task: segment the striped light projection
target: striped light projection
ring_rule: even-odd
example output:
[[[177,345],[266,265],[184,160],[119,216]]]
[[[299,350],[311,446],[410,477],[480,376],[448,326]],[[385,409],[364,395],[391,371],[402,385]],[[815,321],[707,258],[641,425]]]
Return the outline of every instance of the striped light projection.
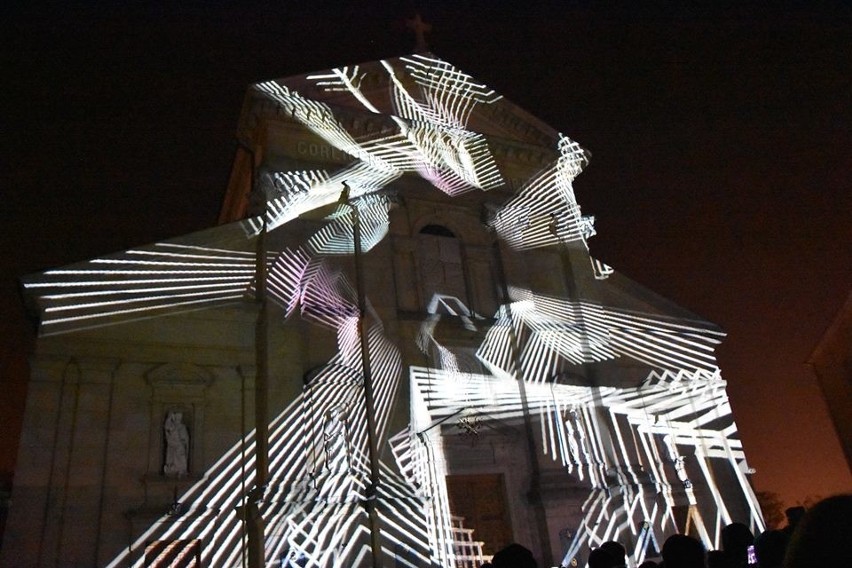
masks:
[[[476,355],[491,374],[460,373],[450,347],[440,345],[433,335],[435,317],[423,325],[419,345],[432,353],[439,368],[411,368],[412,389],[419,393],[413,398],[427,408],[414,415],[410,445],[429,446],[420,450],[410,449],[408,471],[422,477],[421,486],[440,485],[448,471],[427,463],[429,449],[442,448],[438,426],[446,427],[465,414],[485,423],[522,423],[526,412],[533,415],[539,431],[536,436],[540,454],[556,461],[575,483],[589,488],[589,496],[583,506],[585,517],[564,551],[563,566],[583,557],[581,553],[610,539],[636,543],[632,555],[637,564],[670,533],[684,530],[674,512],[685,507],[692,529],[708,547],[719,548],[722,527],[733,521],[725,501],[732,498],[729,487],[724,496],[716,480],[723,469],[739,488],[738,501],[747,505],[753,530],[764,528],[761,514],[746,475],[749,470],[736,430],[725,388],[712,351],[722,334],[706,325],[617,310],[587,302],[576,302],[539,295],[523,289],[510,289],[511,304],[501,307]],[[584,363],[602,362],[626,357],[654,368],[634,388],[598,386],[581,374]],[[437,500],[433,518],[447,513]],[[518,386],[519,379],[526,383],[522,393]]]
[[[344,67],[297,81],[304,93],[279,80],[257,84],[253,93],[283,117],[349,158],[343,165],[255,171],[255,198],[263,205],[263,214],[204,232],[29,277],[23,284],[41,311],[42,334],[61,333],[255,299],[257,289],[282,308],[283,317],[330,331],[336,341],[336,354],[305,377],[272,377],[304,384],[299,395],[274,412],[269,428],[269,485],[255,488],[255,433],[250,432],[210,466],[200,480],[179,496],[180,504],[144,530],[109,566],[144,566],[146,556],[171,557],[186,549],[205,566],[239,566],[246,562],[246,516],[263,518],[265,563],[269,566],[362,566],[372,561],[371,533],[378,515],[381,554],[399,567],[462,565],[446,484],[449,435],[487,436],[493,425],[526,425],[536,456],[584,491],[583,520],[564,534],[566,565],[603,541],[633,535],[631,555],[636,563],[680,525],[681,507],[707,546],[718,546],[721,526],[732,520],[727,499],[746,503],[755,528],[763,523],[745,474],[747,467],[713,351],[723,335],[711,324],[616,308],[590,299],[553,297],[506,283],[507,296],[492,318],[473,312],[461,298],[439,292],[428,302],[416,343],[428,363],[406,368],[402,354],[411,350],[393,342],[369,300],[359,303],[359,294],[371,294],[346,277],[351,255],[368,256],[388,237],[395,200],[389,190],[403,175],[418,176],[449,197],[500,188],[503,201],[486,223],[513,254],[544,247],[584,246],[594,231],[592,218],[582,216],[571,185],[589,159],[581,147],[566,137],[553,136],[553,163],[526,177],[512,195],[485,136],[469,128],[476,111],[500,101],[500,96],[447,63],[430,56],[417,55],[379,63],[369,72],[383,74],[380,89],[361,67]],[[266,244],[291,221],[310,216],[316,224],[299,242],[271,250]],[[460,347],[438,341],[441,321],[451,319],[479,344]],[[391,413],[402,390],[409,390],[408,425],[391,432]],[[378,486],[371,487],[370,434],[375,434],[382,457]],[[375,400],[375,432],[368,432],[364,375],[370,376]],[[350,126],[353,109],[382,123],[370,133]],[[606,287],[611,267],[591,258],[595,286]],[[716,482],[723,469],[736,487],[735,495]],[[642,376],[626,382],[618,369],[628,367]],[[355,252],[356,229],[362,248]]]
[[[51,270],[25,280],[23,284],[26,291],[34,296],[41,310],[41,335],[48,335],[201,308],[244,300],[255,274],[255,253],[248,251],[164,242],[61,269]]]
[[[452,347],[440,345],[433,333],[440,316],[434,316],[422,325],[419,345],[438,365],[434,368],[411,368],[412,400],[419,410],[412,412],[412,431],[403,454],[401,443],[398,455],[405,458],[405,471],[422,486],[437,487],[431,516],[443,527],[450,526],[442,481],[446,476],[445,459],[433,459],[443,453],[443,439],[451,425],[464,430],[467,423],[521,426],[526,413],[535,415],[537,451],[559,465],[576,485],[588,487],[589,495],[582,507],[586,516],[564,549],[563,566],[582,559],[583,553],[609,539],[635,543],[631,557],[638,564],[670,534],[684,530],[674,511],[685,507],[692,529],[708,547],[719,548],[721,528],[733,520],[724,499],[731,499],[730,487],[724,496],[716,480],[722,470],[739,486],[738,501],[747,505],[753,530],[764,528],[761,514],[746,475],[748,468],[713,351],[722,334],[706,324],[616,310],[588,302],[574,302],[515,288],[508,292],[513,302],[501,308],[476,355],[491,374],[485,375],[460,371]],[[582,374],[585,363],[603,362],[628,357],[653,369],[634,387],[599,386]]]
[[[243,224],[248,237],[257,235],[264,230],[271,231],[300,216],[332,206],[337,202],[345,183],[352,191],[351,197],[364,196],[364,200],[375,204],[382,200],[375,196],[368,200],[368,195],[381,189],[399,176],[401,172],[378,172],[362,165],[358,165],[341,171],[333,175],[321,170],[265,173],[261,178],[261,191],[265,202],[265,215],[247,219]]]
[[[707,546],[720,547],[721,528],[733,521],[722,494],[715,480],[720,469],[727,469],[740,486],[741,498],[749,504],[753,529],[763,529],[762,519],[746,474],[748,469],[724,389],[725,385],[717,373],[702,371],[674,373],[653,371],[643,383],[633,388],[596,387],[536,382],[526,384],[527,410],[534,413],[540,454],[559,464],[576,485],[588,487],[589,494],[583,506],[585,518],[579,527],[572,527],[573,538],[564,554],[563,565],[567,566],[583,552],[610,539],[637,544],[631,555],[636,564],[644,560],[651,542],[661,543],[668,534],[685,530],[675,519],[676,493],[686,494],[692,526]],[[441,527],[450,526],[445,505],[445,460],[432,457],[442,449],[440,427],[446,428],[461,414],[475,412],[482,422],[520,424],[525,411],[516,380],[425,368],[411,368],[411,380],[421,409],[414,421],[416,430],[408,442],[416,448],[406,450],[406,470],[421,486],[436,487],[432,515]]]
[[[593,218],[582,216],[574,194],[572,182],[589,160],[579,145],[566,137],[562,137],[558,144],[560,156],[554,164],[529,180],[514,197],[507,202],[493,216],[490,222],[495,231],[515,250],[524,250],[573,242],[585,243],[594,233]]]
[[[271,81],[255,86],[260,93],[278,103],[285,113],[308,128],[328,144],[358,161],[363,179],[376,179],[403,173],[418,173],[448,195],[457,195],[473,189],[490,189],[502,185],[503,181],[487,143],[482,135],[467,129],[468,120],[477,105],[489,105],[501,98],[459,70],[435,58],[416,55],[393,62],[382,61],[391,88],[394,113],[387,116],[395,127],[358,140],[346,131],[330,105],[308,99],[277,82]],[[370,94],[361,88],[363,76],[357,67],[347,67],[324,74],[307,76],[319,89],[350,96],[353,103],[368,112],[379,114],[378,105],[370,101]],[[362,184],[362,177],[348,175],[347,180],[355,185]],[[414,82],[415,92],[406,84]]]
[[[618,357],[627,356],[656,368],[676,370],[683,369],[701,369],[712,371],[717,368],[713,351],[724,335],[709,324],[656,317],[612,308],[593,303],[538,295],[528,290],[512,288],[508,291],[514,301],[498,312],[495,324],[489,331],[477,355],[496,375],[511,375],[512,342],[517,341],[523,346],[517,354],[518,363],[527,380],[542,382],[566,366],[604,361]]]
[[[367,516],[364,508],[365,490],[368,480],[366,420],[364,413],[362,371],[358,366],[359,359],[339,355],[310,376],[302,395],[285,408],[270,425],[270,483],[257,503],[266,523],[266,565],[330,566],[334,562],[355,566],[370,555]],[[143,560],[133,554],[148,542],[182,540],[188,533],[203,542],[202,564],[214,566],[238,566],[243,550],[241,512],[253,483],[254,439],[252,434],[225,454],[205,474],[204,478],[181,496],[181,514],[163,517],[133,543],[126,552],[114,559],[110,566],[143,565]],[[386,466],[378,497],[384,549],[404,567],[430,565],[423,494]],[[401,360],[396,347],[386,339],[379,323],[369,327],[367,341],[377,396],[378,427],[381,438],[386,439],[391,402],[396,398],[402,373]]]

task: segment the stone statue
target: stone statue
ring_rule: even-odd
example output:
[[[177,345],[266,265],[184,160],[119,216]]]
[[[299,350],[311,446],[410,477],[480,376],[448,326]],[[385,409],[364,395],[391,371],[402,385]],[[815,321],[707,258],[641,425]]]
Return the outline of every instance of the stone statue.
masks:
[[[347,435],[346,412],[345,406],[338,405],[326,411],[323,429],[323,443],[326,462],[325,467],[333,471],[342,471],[349,468],[349,456]]]
[[[188,474],[188,466],[189,444],[190,440],[188,431],[182,420],[182,412],[170,411],[167,415],[164,425],[164,436],[166,445],[165,460],[163,470],[164,474],[169,475],[184,476]]]

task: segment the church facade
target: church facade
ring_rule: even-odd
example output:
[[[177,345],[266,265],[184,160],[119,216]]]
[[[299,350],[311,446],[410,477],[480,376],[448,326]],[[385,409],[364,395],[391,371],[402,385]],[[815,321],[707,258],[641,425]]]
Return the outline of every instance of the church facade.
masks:
[[[239,145],[218,227],[25,278],[25,297],[41,323],[0,566],[474,566],[505,545],[517,541],[532,549],[541,566],[583,565],[589,549],[609,539],[625,543],[632,566],[656,554],[668,534],[687,531],[716,549],[722,526],[736,520],[761,530],[762,520],[714,351],[724,334],[716,327],[633,282],[588,254],[594,220],[581,214],[572,183],[589,159],[581,147],[452,65],[428,54],[385,60],[252,85],[237,128]]]

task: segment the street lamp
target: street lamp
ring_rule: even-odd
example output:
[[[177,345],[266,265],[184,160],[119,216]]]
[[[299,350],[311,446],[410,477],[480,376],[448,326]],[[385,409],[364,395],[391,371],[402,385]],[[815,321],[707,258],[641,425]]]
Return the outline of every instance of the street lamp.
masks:
[[[365,333],[365,322],[366,302],[363,279],[363,268],[361,264],[361,238],[360,215],[357,205],[349,202],[350,189],[347,183],[343,181],[343,188],[338,203],[349,208],[353,216],[353,239],[356,288],[358,307],[358,327],[363,374],[365,410],[367,423],[368,445],[368,452],[370,467],[370,483],[368,487],[365,504],[370,522],[371,546],[374,568],[381,568],[382,562],[380,524],[376,507],[378,489],[380,482],[380,465],[378,451],[377,429],[375,415],[375,403],[367,337]]]
[[[256,282],[255,302],[259,305],[255,329],[256,380],[255,385],[255,439],[256,443],[255,472],[256,484],[249,493],[243,513],[247,526],[248,548],[248,559],[250,568],[260,568],[264,565],[265,551],[264,521],[260,510],[269,476],[268,389],[268,317],[266,243],[268,229],[266,195],[256,195],[263,199],[262,224],[257,243]],[[305,213],[299,217],[316,217],[337,206],[347,206],[353,215],[353,240],[356,288],[358,307],[358,328],[363,374],[365,411],[367,423],[368,453],[370,468],[369,483],[364,504],[370,522],[371,546],[374,568],[382,568],[381,532],[377,508],[378,490],[381,479],[374,394],[367,337],[365,327],[366,302],[361,261],[361,237],[360,214],[357,205],[349,202],[350,190],[345,181],[337,202]]]

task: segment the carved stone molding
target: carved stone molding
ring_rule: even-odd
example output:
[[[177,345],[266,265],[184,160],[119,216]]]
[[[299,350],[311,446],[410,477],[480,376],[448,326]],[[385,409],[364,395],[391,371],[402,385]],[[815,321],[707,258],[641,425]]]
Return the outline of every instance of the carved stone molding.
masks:
[[[155,392],[173,391],[188,394],[203,398],[203,391],[213,383],[213,375],[205,368],[189,363],[165,363],[148,372],[145,377],[147,382],[151,385]]]

